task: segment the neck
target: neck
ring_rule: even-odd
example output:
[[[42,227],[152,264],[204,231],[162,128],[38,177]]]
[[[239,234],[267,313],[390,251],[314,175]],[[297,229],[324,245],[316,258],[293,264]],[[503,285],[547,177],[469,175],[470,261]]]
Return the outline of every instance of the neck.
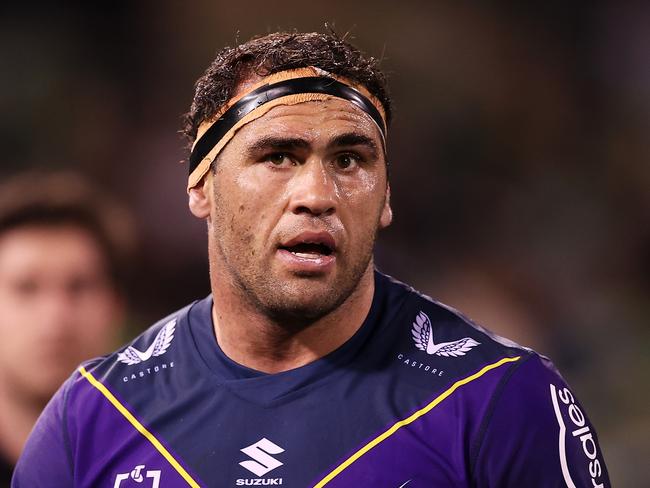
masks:
[[[22,393],[11,387],[4,377],[0,374],[0,453],[8,460],[14,463],[18,460],[28,436],[46,403],[41,400]]]
[[[372,263],[362,277],[357,287],[344,303],[328,314],[299,329],[287,327],[254,308],[228,291],[213,289],[213,303],[212,316],[217,340],[224,353],[232,360],[249,368],[267,373],[277,373],[300,367],[316,360],[335,350],[353,336],[363,323],[370,309],[374,293],[374,276]]]

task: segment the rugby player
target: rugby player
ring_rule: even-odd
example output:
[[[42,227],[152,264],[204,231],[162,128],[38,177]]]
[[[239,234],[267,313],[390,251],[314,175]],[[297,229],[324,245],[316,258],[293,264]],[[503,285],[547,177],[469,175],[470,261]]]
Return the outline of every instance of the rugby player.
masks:
[[[84,363],[63,386],[40,419],[18,465],[14,487],[74,486],[141,487],[211,486],[366,487],[608,487],[608,475],[594,430],[577,398],[545,357],[481,329],[450,308],[375,270],[372,252],[377,232],[392,223],[386,140],[391,111],[385,80],[375,61],[335,35],[275,33],[220,51],[198,83],[185,130],[193,142],[189,162],[188,194],[191,213],[207,222],[211,295],[167,316],[115,354]]]

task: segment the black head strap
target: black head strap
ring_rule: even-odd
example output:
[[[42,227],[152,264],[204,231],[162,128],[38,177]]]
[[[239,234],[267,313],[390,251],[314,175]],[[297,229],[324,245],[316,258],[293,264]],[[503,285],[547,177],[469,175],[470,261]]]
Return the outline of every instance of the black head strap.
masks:
[[[386,136],[386,128],[381,114],[372,102],[361,93],[350,86],[328,77],[306,77],[287,80],[272,84],[265,85],[253,91],[240,99],[231,107],[216,121],[210,127],[201,137],[195,145],[190,156],[189,173],[191,174],[203,159],[237,122],[258,107],[275,99],[289,95],[305,93],[318,93],[327,94],[350,101],[370,116],[378,126],[384,140]]]

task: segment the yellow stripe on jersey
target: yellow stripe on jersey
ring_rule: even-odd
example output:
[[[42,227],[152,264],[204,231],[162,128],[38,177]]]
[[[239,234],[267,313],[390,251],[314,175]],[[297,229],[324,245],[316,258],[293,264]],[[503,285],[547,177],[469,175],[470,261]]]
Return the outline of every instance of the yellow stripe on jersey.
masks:
[[[93,386],[103,394],[111,403],[133,426],[140,433],[154,446],[191,487],[196,488],[200,488],[200,486],[191,476],[169,452],[155,436],[145,428],[111,392],[89,372],[84,367],[80,367],[79,371],[90,383]]]
[[[493,369],[497,368],[506,363],[518,361],[520,356],[509,358],[504,358],[492,364],[486,366],[474,374],[458,381],[428,404],[423,408],[417,411],[407,418],[396,423],[390,428],[357,451],[315,485],[313,488],[321,488],[331,481],[342,472],[370,450],[388,438],[401,428],[413,422],[430,411],[453,393],[460,387],[469,383],[479,378],[489,371]]]

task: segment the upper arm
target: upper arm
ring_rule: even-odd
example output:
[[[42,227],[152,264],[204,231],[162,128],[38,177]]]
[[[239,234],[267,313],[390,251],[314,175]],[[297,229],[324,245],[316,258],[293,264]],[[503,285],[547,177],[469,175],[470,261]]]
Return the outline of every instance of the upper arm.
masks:
[[[475,485],[479,487],[561,486],[574,487],[606,487],[610,485],[602,453],[593,427],[575,396],[550,363],[546,364],[538,356],[532,356],[512,374],[494,399],[483,424],[478,452],[473,472]]]

